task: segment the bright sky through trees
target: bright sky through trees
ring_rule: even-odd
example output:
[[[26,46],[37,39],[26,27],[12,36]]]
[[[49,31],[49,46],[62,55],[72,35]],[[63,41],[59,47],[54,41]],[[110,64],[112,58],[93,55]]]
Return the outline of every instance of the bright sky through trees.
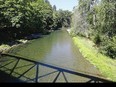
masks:
[[[53,5],[56,5],[58,11],[59,8],[60,9],[72,11],[74,6],[77,6],[78,0],[49,0],[49,1],[53,7]]]

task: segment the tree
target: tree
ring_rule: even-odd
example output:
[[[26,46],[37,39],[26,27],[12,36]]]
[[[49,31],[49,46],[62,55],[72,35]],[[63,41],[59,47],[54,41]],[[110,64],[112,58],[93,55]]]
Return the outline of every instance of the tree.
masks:
[[[2,38],[0,38],[0,41],[3,42],[3,40],[12,40],[10,41],[17,39],[23,38],[28,35],[35,33],[43,33],[45,34],[50,30],[55,28],[56,29],[63,27],[61,26],[69,27],[70,25],[71,12],[67,11],[60,10],[58,11],[54,11],[51,5],[48,0],[0,0],[0,37],[4,37]],[[54,9],[56,9],[55,6]]]
[[[56,5],[53,5],[53,11],[56,11],[57,10]]]
[[[59,10],[54,12],[53,16],[54,18],[54,28],[57,29],[63,27],[70,27],[71,21],[71,17],[72,13],[71,12],[66,10],[60,10],[62,9]]]
[[[116,58],[116,49],[114,45],[116,40],[116,28],[115,30],[116,26],[116,1],[114,0],[79,0],[79,6],[76,8],[75,8],[72,18],[72,28],[73,26],[72,33],[76,35],[78,35],[76,34],[83,36],[88,37],[94,41],[97,46],[99,46],[100,51],[105,54],[113,58]]]
[[[53,18],[52,13],[53,15],[52,6],[47,1],[41,0],[0,0],[0,30],[1,30],[0,35],[2,35],[2,37],[4,37],[8,38],[8,37],[12,38],[23,37],[26,35],[37,32],[43,32],[47,30],[48,29],[50,29],[50,27],[53,23]],[[5,34],[9,36],[6,37]]]

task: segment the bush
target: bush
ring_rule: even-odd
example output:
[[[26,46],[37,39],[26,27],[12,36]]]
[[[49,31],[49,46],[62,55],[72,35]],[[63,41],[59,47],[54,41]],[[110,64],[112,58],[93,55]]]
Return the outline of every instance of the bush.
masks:
[[[101,52],[101,53],[106,54],[106,55],[112,57],[110,58],[116,59],[116,36],[111,39],[104,39],[104,41],[102,43],[100,48]]]
[[[101,42],[101,39],[99,34],[97,34],[95,35],[93,40],[95,44],[99,46]]]

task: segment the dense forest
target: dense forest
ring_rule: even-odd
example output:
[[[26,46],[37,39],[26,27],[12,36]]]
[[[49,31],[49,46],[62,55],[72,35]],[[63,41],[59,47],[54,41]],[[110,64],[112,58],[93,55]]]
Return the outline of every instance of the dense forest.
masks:
[[[79,0],[78,6],[76,8],[75,6],[74,12],[72,18],[72,35],[79,35],[87,38],[93,41],[94,41],[94,42],[99,49],[99,53],[100,52],[108,56],[109,56],[114,59],[116,58],[116,0]]]
[[[57,10],[56,6],[51,6],[50,2],[47,0],[0,0],[0,41],[1,43],[18,39],[23,38],[28,35],[33,34],[39,33],[46,34],[51,30],[56,30],[64,26],[65,27],[70,27],[71,13],[70,11],[64,10]]]

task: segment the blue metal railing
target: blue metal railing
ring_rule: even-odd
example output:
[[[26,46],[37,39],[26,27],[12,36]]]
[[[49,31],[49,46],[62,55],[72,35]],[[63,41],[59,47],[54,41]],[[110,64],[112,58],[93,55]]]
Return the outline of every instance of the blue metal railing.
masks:
[[[100,83],[113,82],[109,80],[107,80],[107,79],[96,76],[89,75],[81,72],[74,72],[76,71],[66,69],[59,67],[48,64],[47,64],[40,62],[35,61],[25,58],[24,58],[17,56],[9,54],[1,54],[2,57],[6,57],[13,58],[11,59],[13,60],[8,63],[2,66],[3,65],[0,65],[0,69],[3,68],[4,68],[7,70],[5,71],[10,70],[9,76],[12,76],[12,73],[18,74],[19,76],[15,78],[20,79],[22,77],[24,77],[28,79],[29,79],[29,80],[25,81],[28,82],[31,80],[32,81],[35,83],[39,83],[39,79],[52,74],[58,72],[58,73],[53,81],[53,83],[55,83],[60,75],[61,74],[62,74],[66,83],[67,83],[69,82],[65,74],[66,73],[82,77],[89,79],[87,82],[90,83]],[[21,67],[17,67],[18,64],[20,60],[23,61],[25,61],[30,63],[32,63],[28,65],[32,65],[31,67],[21,74],[18,73],[14,70]],[[56,70],[52,72],[41,76],[39,76],[39,67],[40,65],[48,68],[50,68]],[[33,69],[34,68],[36,68],[35,71],[36,69],[35,78],[30,79],[31,78],[25,76],[25,74],[29,72],[29,71]],[[17,62],[13,65],[12,69],[6,68],[5,66],[13,62],[14,60],[12,59],[16,59],[15,61]],[[0,62],[4,62],[9,60],[1,60]]]

